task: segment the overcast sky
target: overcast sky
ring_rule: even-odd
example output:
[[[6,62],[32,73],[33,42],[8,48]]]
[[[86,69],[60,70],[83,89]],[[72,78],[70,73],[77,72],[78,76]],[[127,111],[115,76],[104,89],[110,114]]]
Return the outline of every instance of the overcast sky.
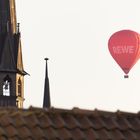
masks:
[[[116,31],[124,29],[130,29],[140,33],[140,0],[16,0],[17,16],[18,22],[22,23],[21,24],[22,48],[23,52],[24,68],[31,76],[25,76],[25,99],[24,106],[28,107],[31,105],[37,107],[42,107],[44,86],[45,63],[44,58],[47,57],[50,59],[48,63],[52,106],[59,108],[70,108],[77,107],[87,109],[97,109],[113,111],[119,110],[135,112],[140,111],[140,62],[137,63],[132,69],[129,74],[129,79],[124,79],[124,74],[120,67],[116,63],[111,56],[108,50],[108,39]]]

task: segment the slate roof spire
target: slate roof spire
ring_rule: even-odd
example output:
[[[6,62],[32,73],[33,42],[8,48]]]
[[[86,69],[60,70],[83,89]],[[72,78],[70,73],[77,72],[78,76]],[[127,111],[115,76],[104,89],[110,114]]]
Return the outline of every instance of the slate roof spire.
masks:
[[[50,95],[49,83],[48,72],[48,68],[47,61],[50,59],[46,58],[45,57],[46,63],[46,71],[45,80],[44,91],[44,95],[43,108],[49,108],[51,106]]]

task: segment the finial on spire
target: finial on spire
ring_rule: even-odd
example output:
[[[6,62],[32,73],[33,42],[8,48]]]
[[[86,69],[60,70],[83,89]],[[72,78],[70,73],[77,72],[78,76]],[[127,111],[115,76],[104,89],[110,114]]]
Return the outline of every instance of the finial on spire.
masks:
[[[49,60],[49,58],[44,58],[44,60]]]
[[[21,32],[20,31],[20,23],[17,23],[17,33]]]

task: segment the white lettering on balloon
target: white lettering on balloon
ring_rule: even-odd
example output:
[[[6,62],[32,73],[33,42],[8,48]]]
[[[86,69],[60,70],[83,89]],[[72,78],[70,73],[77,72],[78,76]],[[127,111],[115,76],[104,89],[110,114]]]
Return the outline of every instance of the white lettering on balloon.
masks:
[[[114,46],[113,48],[113,52],[116,54],[130,54],[134,53],[134,46],[123,46],[119,45],[121,46]]]

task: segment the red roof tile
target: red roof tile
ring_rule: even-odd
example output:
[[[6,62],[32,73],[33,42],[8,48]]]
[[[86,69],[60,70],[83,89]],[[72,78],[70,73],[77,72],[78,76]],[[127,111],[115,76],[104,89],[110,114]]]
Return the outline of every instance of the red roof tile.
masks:
[[[119,112],[108,112],[95,110],[93,111],[83,110],[76,108],[72,109],[74,110],[56,109],[52,108],[48,109],[43,109],[33,108],[27,109],[5,108],[0,108],[0,140],[57,140],[140,140],[140,114],[138,113],[136,114],[123,112],[117,111]]]

